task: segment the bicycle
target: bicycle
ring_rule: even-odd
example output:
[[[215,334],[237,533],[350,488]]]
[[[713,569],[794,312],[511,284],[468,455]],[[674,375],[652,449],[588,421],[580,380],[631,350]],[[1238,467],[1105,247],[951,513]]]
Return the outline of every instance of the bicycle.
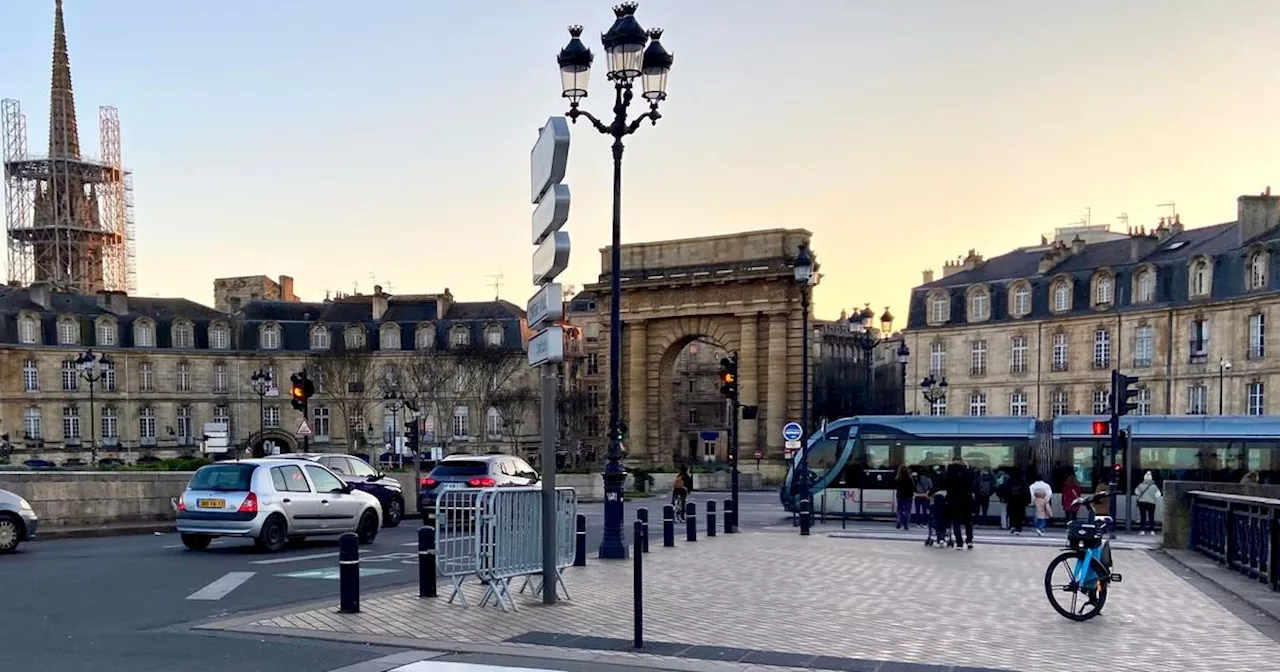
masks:
[[[1086,621],[1098,615],[1106,602],[1109,585],[1122,583],[1122,575],[1113,571],[1109,536],[1114,527],[1114,519],[1110,516],[1102,516],[1095,513],[1092,521],[1070,521],[1067,533],[1068,547],[1050,563],[1046,571],[1044,583],[1046,594],[1051,605],[1060,615],[1075,621]],[[1107,497],[1107,492],[1078,497],[1073,503],[1078,506],[1087,505],[1091,511],[1096,498]],[[1059,593],[1069,593],[1071,597],[1069,609],[1059,602]],[[1066,581],[1055,580],[1055,571],[1060,567],[1066,567]],[[1077,611],[1078,599],[1083,595],[1086,599]]]
[[[674,511],[674,522],[678,523],[682,523],[686,521],[686,507],[688,494],[687,491],[680,493],[673,490],[672,497],[672,504]]]

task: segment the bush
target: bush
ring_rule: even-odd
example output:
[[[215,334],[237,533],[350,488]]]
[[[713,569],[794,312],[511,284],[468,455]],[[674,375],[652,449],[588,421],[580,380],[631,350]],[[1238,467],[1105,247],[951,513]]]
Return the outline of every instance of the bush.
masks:
[[[653,485],[655,481],[653,477],[648,471],[641,469],[634,469],[630,471],[633,479],[633,486],[636,491],[642,493],[648,491]]]
[[[194,471],[205,465],[212,464],[211,460],[201,457],[184,457],[167,459],[152,463],[140,464],[116,468],[131,471]]]

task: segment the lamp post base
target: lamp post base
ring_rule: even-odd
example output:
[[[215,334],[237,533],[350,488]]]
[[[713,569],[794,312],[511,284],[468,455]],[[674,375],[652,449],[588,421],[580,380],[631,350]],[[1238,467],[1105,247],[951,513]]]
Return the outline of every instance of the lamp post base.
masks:
[[[627,474],[625,470],[620,469],[616,471],[608,470],[603,474],[605,495],[605,512],[603,536],[598,553],[599,559],[628,559],[628,547],[624,540],[622,529],[624,513],[624,487]]]

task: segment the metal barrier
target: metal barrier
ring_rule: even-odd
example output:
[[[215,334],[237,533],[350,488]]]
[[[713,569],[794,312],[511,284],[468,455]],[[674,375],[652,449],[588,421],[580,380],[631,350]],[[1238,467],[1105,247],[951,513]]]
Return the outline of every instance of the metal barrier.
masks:
[[[1267,584],[1271,590],[1280,590],[1280,499],[1233,495],[1198,490],[1189,492],[1191,525],[1190,536],[1193,549],[1224,564],[1229,568]]]
[[[464,607],[468,606],[462,588],[463,582],[467,576],[477,574],[479,567],[478,531],[482,490],[455,484],[445,484],[436,497],[434,519],[436,526],[436,558],[438,575],[449,579],[453,587],[448,603],[458,599]]]
[[[578,518],[576,492],[572,487],[557,488],[556,520],[556,572],[557,594],[571,600],[571,596],[563,581],[563,569],[575,564],[577,549],[576,535]],[[531,594],[540,596],[543,588],[542,567],[541,487],[531,487],[520,491],[531,491],[537,494],[533,519],[536,527],[532,542],[524,543],[525,550],[535,558],[533,571],[521,573],[526,579],[519,592],[523,593],[526,589],[531,589]],[[528,495],[521,495],[522,500],[529,500]],[[521,506],[529,506],[528,501],[522,501]],[[508,488],[499,492],[509,492],[514,489]]]

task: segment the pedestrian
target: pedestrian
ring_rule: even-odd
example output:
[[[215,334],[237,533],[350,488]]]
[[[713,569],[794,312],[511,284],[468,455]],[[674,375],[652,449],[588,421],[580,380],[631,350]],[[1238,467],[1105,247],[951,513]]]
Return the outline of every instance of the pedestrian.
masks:
[[[1067,522],[1077,520],[1080,505],[1074,502],[1082,495],[1082,489],[1073,472],[1067,476],[1063,486],[1061,501]]]
[[[898,467],[895,479],[896,513],[896,529],[910,530],[910,517],[913,501],[915,497],[916,486],[906,465],[905,464]]]
[[[691,474],[689,474],[687,466],[682,466],[675,478],[672,494],[672,504],[675,509],[675,519],[678,521],[683,521],[685,517],[685,508],[692,480]]]
[[[1140,535],[1154,534],[1155,512],[1157,504],[1161,496],[1160,490],[1154,481],[1152,471],[1146,471],[1143,480],[1135,489],[1134,493],[1137,498],[1137,504],[1140,516]]]
[[[1090,518],[1101,516],[1110,516],[1110,491],[1109,484],[1103,482],[1096,485],[1095,492],[1096,497],[1091,508],[1094,516]]]
[[[919,470],[914,474],[915,484],[915,515],[917,527],[925,527],[930,524],[930,493],[933,489],[932,480],[926,471]]]
[[[984,467],[979,470],[974,488],[975,514],[982,519],[989,517],[990,501],[995,492],[996,484],[995,477],[990,467]]]
[[[1026,519],[1026,511],[1030,503],[1030,494],[1025,479],[1021,470],[1015,468],[1010,475],[1008,482],[1008,494],[1006,498],[1006,507],[1008,518],[1009,530],[1011,534],[1020,536]]]
[[[948,468],[945,479],[947,494],[947,508],[946,513],[951,522],[952,534],[955,548],[960,549],[966,546],[972,551],[973,545],[974,475],[963,459],[956,457]],[[964,534],[962,547],[962,529]]]
[[[996,496],[1001,505],[1001,520],[1000,525],[1001,529],[1009,529],[1009,513],[1008,501],[1010,490],[1009,484],[1010,478],[1008,471],[1001,470],[995,473],[995,490]]]
[[[930,478],[930,524],[929,533],[926,540],[926,545],[930,545],[935,542],[940,547],[946,540],[949,546],[946,511],[947,505],[947,494],[943,478],[935,472]]]
[[[1029,491],[1034,509],[1035,521],[1036,534],[1042,537],[1052,515],[1052,489],[1043,478],[1038,476],[1036,481],[1030,486]]]

